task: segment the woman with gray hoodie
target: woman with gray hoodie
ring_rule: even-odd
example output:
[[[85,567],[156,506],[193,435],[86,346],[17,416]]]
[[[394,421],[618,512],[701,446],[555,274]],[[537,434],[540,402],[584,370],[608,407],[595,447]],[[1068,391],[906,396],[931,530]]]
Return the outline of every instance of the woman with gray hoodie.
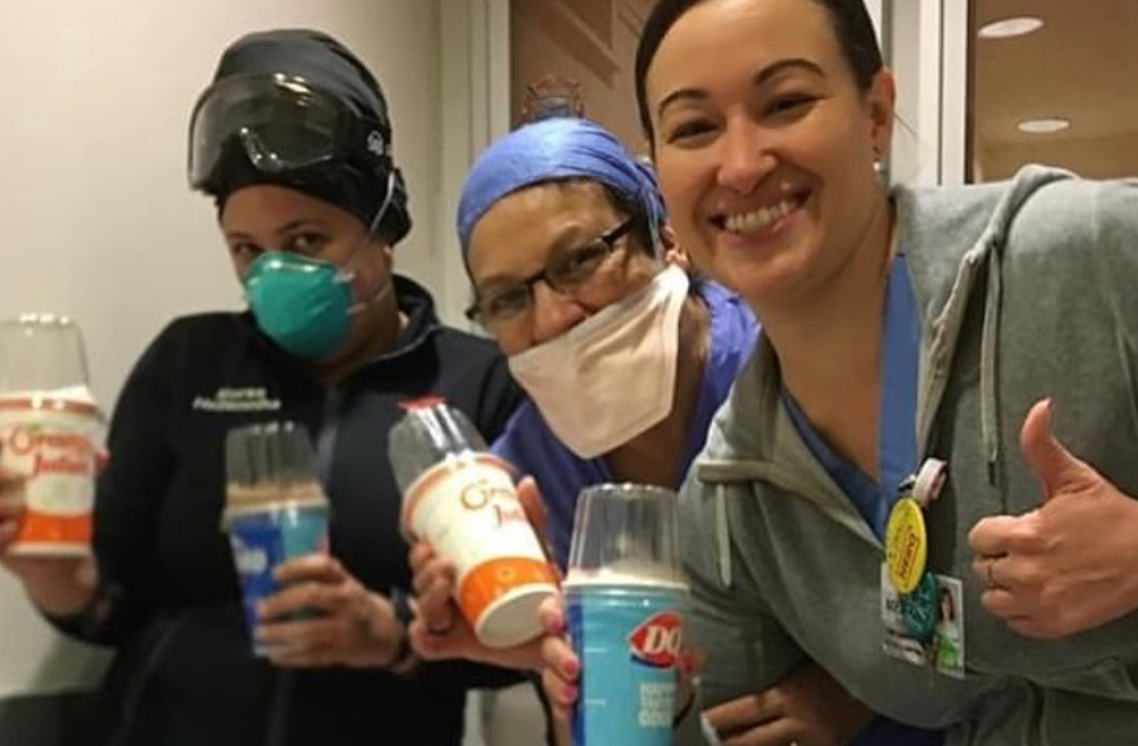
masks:
[[[683,494],[686,560],[695,602],[692,642],[709,652],[702,693],[705,707],[762,689],[811,658],[873,710],[911,724],[945,729],[948,745],[1134,743],[1138,727],[1138,395],[1138,183],[1084,181],[1057,170],[1029,167],[1008,183],[947,190],[882,190],[873,166],[889,148],[895,90],[862,3],[845,0],[662,0],[649,18],[638,52],[636,73],[641,115],[677,237],[699,269],[744,296],[764,325],[763,339],[716,420]],[[716,722],[726,744],[786,744],[778,734],[744,735],[769,718],[770,703],[757,699]],[[564,645],[547,645],[547,663],[563,680],[573,656]],[[550,692],[569,700],[575,691],[551,681]]]

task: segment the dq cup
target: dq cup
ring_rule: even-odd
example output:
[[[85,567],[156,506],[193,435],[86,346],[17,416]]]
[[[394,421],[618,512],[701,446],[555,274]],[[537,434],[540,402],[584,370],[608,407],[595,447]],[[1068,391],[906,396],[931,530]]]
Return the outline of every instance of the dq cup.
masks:
[[[322,499],[307,501],[290,500],[271,504],[227,509],[223,519],[223,526],[228,535],[241,588],[246,621],[253,641],[254,654],[265,657],[272,652],[271,647],[257,641],[255,633],[260,621],[257,615],[257,604],[279,592],[283,588],[274,575],[275,569],[284,562],[327,550],[328,516],[328,503]]]
[[[605,484],[583,490],[577,504],[568,575],[563,586],[570,638],[581,663],[579,692],[572,725],[574,746],[671,746],[677,684],[676,663],[682,648],[684,614],[688,593],[680,572],[675,493],[651,486]]]
[[[555,576],[518,499],[508,465],[491,454],[470,451],[448,456],[415,479],[404,492],[403,527],[412,540],[425,540],[441,555],[456,565],[458,605],[481,643],[494,649],[515,646],[542,634],[537,611],[543,600],[557,593]]]
[[[270,422],[230,429],[226,443],[226,506],[222,519],[222,530],[228,534],[240,586],[246,619],[256,656],[268,656],[273,650],[257,640],[256,629],[260,624],[256,606],[282,589],[274,574],[278,566],[291,560],[328,551],[329,503],[315,475],[315,457],[306,431],[292,422]],[[313,612],[303,611],[296,616],[310,616]]]
[[[87,386],[86,358],[79,328],[66,317],[28,314],[0,322],[0,467],[24,477],[24,511],[10,553],[18,555],[53,556],[84,556],[90,554],[95,479],[98,469],[98,444],[102,439],[104,421]]]

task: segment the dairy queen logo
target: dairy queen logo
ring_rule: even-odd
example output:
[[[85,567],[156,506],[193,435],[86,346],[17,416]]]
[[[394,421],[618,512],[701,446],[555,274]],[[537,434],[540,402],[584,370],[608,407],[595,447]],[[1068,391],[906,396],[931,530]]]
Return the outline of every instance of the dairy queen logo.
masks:
[[[682,643],[682,620],[677,614],[670,612],[661,612],[646,620],[635,629],[628,638],[631,656],[634,661],[654,668],[667,669],[675,665]]]

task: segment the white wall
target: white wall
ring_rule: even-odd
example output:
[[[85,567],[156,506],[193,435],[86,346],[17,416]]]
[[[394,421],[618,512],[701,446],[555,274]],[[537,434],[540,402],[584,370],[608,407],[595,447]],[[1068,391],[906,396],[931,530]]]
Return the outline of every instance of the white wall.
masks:
[[[394,121],[396,157],[407,177],[416,227],[397,253],[398,266],[432,285],[439,167],[437,142],[440,116],[437,2],[423,0],[195,0],[189,3],[160,0],[4,0],[0,5],[0,27],[6,31],[0,50],[0,69],[5,70],[0,135],[4,155],[0,175],[0,316],[40,309],[78,317],[86,334],[95,393],[109,407],[133,361],[156,332],[176,314],[240,306],[240,291],[228,265],[210,200],[189,192],[184,175],[188,114],[199,92],[206,86],[222,48],[243,32],[279,26],[311,26],[333,33],[365,59],[386,89]],[[72,680],[73,657],[58,669],[47,653],[56,644],[8,576],[0,574],[0,696],[17,691],[54,689]]]
[[[470,282],[458,248],[456,217],[463,181],[475,158],[494,140],[509,131],[509,47],[511,22],[509,0],[440,0],[440,79],[441,135],[439,139],[439,196],[436,213],[436,251],[432,267],[436,281],[434,288],[441,316],[457,326],[477,332],[482,328],[465,320],[461,313],[471,299]]]

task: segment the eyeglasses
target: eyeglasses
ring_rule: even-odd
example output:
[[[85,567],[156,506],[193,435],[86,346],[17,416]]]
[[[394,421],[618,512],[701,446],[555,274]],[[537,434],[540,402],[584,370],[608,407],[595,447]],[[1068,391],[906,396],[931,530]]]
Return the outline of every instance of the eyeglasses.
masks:
[[[573,294],[582,288],[616,249],[617,242],[632,230],[635,224],[635,218],[628,218],[615,228],[580,247],[560,254],[539,272],[517,281],[497,285],[475,301],[465,312],[467,318],[488,325],[498,325],[518,319],[532,307],[536,283],[543,281],[553,290],[561,294]]]

